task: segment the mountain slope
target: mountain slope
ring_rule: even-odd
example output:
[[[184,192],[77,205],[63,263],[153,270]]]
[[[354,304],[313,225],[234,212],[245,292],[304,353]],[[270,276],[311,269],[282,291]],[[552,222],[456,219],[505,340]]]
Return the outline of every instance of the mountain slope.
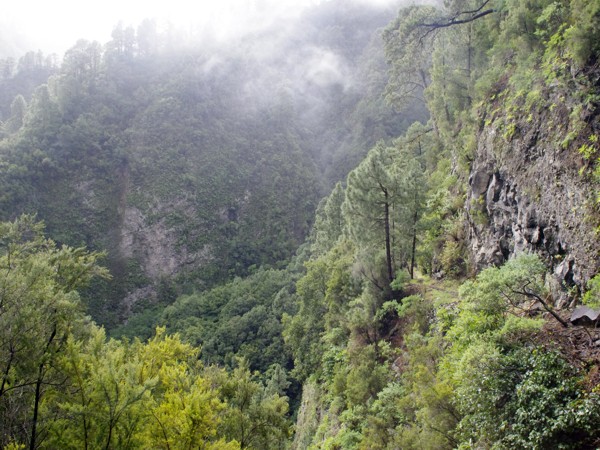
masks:
[[[33,94],[21,117],[9,117],[6,123],[23,123],[7,130],[1,145],[3,195],[1,201],[2,219],[14,218],[22,212],[35,213],[46,222],[48,233],[59,242],[107,251],[107,263],[114,281],[93,286],[88,295],[92,317],[111,328],[146,306],[169,303],[179,294],[207,288],[249,272],[252,266],[284,264],[308,234],[317,202],[326,186],[351,169],[365,149],[361,142],[392,136],[410,122],[378,100],[365,112],[362,105],[383,90],[381,42],[376,29],[388,21],[392,10],[342,3],[317,6],[296,22],[278,24],[234,42],[218,44],[207,39],[200,43],[159,31],[150,21],[137,29],[116,27],[108,44],[80,41],[66,53],[59,72]],[[351,144],[337,146],[333,157],[332,135],[351,128],[375,110],[381,117],[362,126]],[[376,74],[378,80],[369,93],[362,92],[366,77]],[[379,51],[367,60],[364,56],[378,47]]]

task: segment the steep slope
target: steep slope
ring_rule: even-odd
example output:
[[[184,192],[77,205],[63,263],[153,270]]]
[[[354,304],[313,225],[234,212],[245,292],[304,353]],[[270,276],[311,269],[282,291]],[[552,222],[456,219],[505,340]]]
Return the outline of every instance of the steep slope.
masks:
[[[483,111],[484,125],[479,132],[477,151],[469,178],[469,189],[466,203],[469,221],[469,238],[475,266],[480,269],[493,264],[498,265],[515,255],[524,252],[539,252],[556,276],[557,283],[564,288],[585,289],[585,284],[599,269],[600,245],[597,240],[598,208],[596,203],[597,185],[591,174],[594,162],[586,160],[578,150],[586,146],[595,146],[598,131],[597,106],[594,102],[587,104],[580,102],[586,91],[593,89],[599,73],[594,69],[578,80],[584,83],[568,82],[561,86],[540,86],[534,94],[540,98],[532,104],[523,95],[515,97],[507,87],[498,87],[495,101]]]
[[[294,359],[292,374],[304,384],[293,448],[395,449],[512,448],[598,448],[600,411],[598,400],[599,337],[597,328],[568,322],[573,307],[581,303],[599,307],[599,216],[598,72],[600,3],[581,1],[454,1],[444,2],[444,7],[412,6],[403,9],[385,31],[386,52],[391,68],[387,96],[401,109],[420,86],[432,117],[428,125],[412,127],[389,147],[377,146],[319,208],[306,273],[297,283],[298,312],[285,322],[284,337]],[[426,183],[418,183],[405,169],[413,158],[419,162]],[[408,206],[407,193],[411,194],[416,206],[412,221],[401,218]],[[411,278],[410,236],[419,268]]]
[[[491,101],[479,108],[476,150],[471,167],[466,205],[469,230],[469,241],[475,268],[480,269],[491,264],[499,264],[523,252],[535,252],[541,256],[555,276],[555,295],[560,305],[585,289],[587,283],[600,269],[600,245],[596,237],[600,221],[598,202],[598,179],[595,173],[598,153],[598,82],[600,78],[592,33],[584,35],[580,32],[596,19],[592,5],[541,2],[531,9],[529,21],[538,27],[527,44],[531,52],[528,56],[516,54],[504,74],[491,87],[487,94]],[[506,55],[506,47],[497,44],[493,51],[493,62]],[[506,31],[503,37],[516,43],[519,37]],[[514,21],[516,15],[508,13],[506,21]]]

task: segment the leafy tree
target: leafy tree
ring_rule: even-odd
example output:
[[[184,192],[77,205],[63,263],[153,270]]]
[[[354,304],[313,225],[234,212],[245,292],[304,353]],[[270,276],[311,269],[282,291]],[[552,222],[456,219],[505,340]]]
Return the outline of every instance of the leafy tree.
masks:
[[[11,114],[6,122],[3,127],[4,130],[9,133],[14,133],[18,131],[23,125],[25,117],[27,107],[25,99],[22,95],[17,95],[11,104]]]
[[[495,442],[501,447],[541,448],[557,442],[565,448],[574,448],[582,442],[595,439],[595,433],[588,424],[597,420],[598,411],[593,406],[595,393],[586,391],[578,382],[579,371],[565,361],[565,357],[555,350],[526,342],[540,329],[541,321],[519,316],[519,312],[527,309],[527,303],[539,301],[555,319],[559,317],[550,307],[544,292],[544,265],[536,256],[524,254],[508,262],[500,268],[489,268],[480,273],[474,282],[468,282],[461,288],[462,308],[448,333],[452,346],[440,367],[445,367],[451,377],[461,418],[458,428],[460,439],[486,445]],[[580,415],[581,422],[571,422],[573,415]]]
[[[344,189],[340,181],[338,182],[328,197],[325,198],[320,202],[316,212],[315,222],[313,226],[312,234],[313,242],[311,248],[311,254],[314,258],[320,256],[331,249],[342,235],[344,227],[344,222],[341,209],[344,199]]]
[[[175,337],[166,336],[163,329],[157,329],[156,335],[146,343],[138,341],[129,343],[112,340],[106,343],[104,332],[95,328],[86,342],[70,339],[62,362],[71,382],[65,398],[51,398],[46,407],[54,412],[55,419],[51,423],[47,444],[49,448],[146,448],[177,449],[181,448],[234,449],[240,447],[234,442],[226,442],[217,435],[217,428],[224,405],[219,399],[216,391],[202,375],[201,367],[197,361],[197,350]]]
[[[299,303],[298,313],[293,316],[288,314],[283,317],[284,330],[283,335],[286,344],[291,350],[294,360],[294,375],[300,379],[305,379],[318,368],[322,346],[321,337],[325,326],[324,317],[326,310],[324,299],[327,291],[327,274],[326,270],[327,264],[323,259],[312,262],[307,262],[307,274],[296,284]]]
[[[425,103],[424,92],[431,82],[430,71],[431,66],[432,36],[425,35],[419,27],[422,22],[437,16],[438,12],[436,8],[431,6],[418,6],[414,5],[401,9],[398,14],[397,19],[388,25],[383,34],[385,45],[386,57],[391,68],[391,74],[386,90],[386,95],[389,101],[398,108],[402,108],[409,104],[411,100],[417,99]]]
[[[350,408],[369,403],[375,399],[377,395],[385,386],[389,377],[388,368],[384,365],[379,363],[378,358],[379,351],[372,345],[368,345],[353,351],[349,356],[351,363],[346,382],[347,387],[346,390],[347,401]]]
[[[344,345],[343,339],[349,335],[347,315],[350,303],[362,290],[362,282],[353,275],[351,269],[354,262],[355,248],[350,241],[342,239],[326,254],[314,260],[306,262],[306,275],[296,282],[298,304],[298,311],[294,316],[286,315],[283,319],[284,326],[283,335],[286,344],[291,350],[294,360],[293,375],[302,381],[320,370],[322,357],[327,345]],[[326,331],[330,333],[329,337],[325,336]]]
[[[597,394],[582,392],[579,382],[581,374],[557,352],[545,348],[524,346],[503,354],[493,346],[480,344],[470,348],[463,358],[457,392],[458,404],[464,416],[458,428],[463,442],[472,442],[476,445],[494,445],[499,448],[543,448],[552,447],[568,449],[587,448],[597,437],[598,433],[594,425],[600,417]]]
[[[582,65],[588,62],[597,55],[599,50],[598,43],[600,35],[600,31],[597,24],[600,16],[600,3],[597,1],[590,1],[576,0],[571,2],[571,26],[566,33],[569,47],[577,62]]]
[[[529,254],[523,254],[518,257],[509,261],[503,266],[499,268],[492,267],[484,270],[478,275],[477,280],[465,282],[461,288],[460,293],[463,298],[463,310],[459,318],[450,332],[458,342],[477,336],[500,330],[506,325],[514,326],[515,322],[508,319],[527,309],[528,305],[538,301],[554,318],[564,325],[564,321],[553,310],[544,284],[545,266],[538,256]],[[518,318],[517,321],[527,327],[532,319]]]
[[[36,222],[34,216],[22,216],[14,222],[0,224],[0,335],[0,359],[2,378],[0,385],[1,416],[4,444],[8,444],[12,440],[27,442],[31,450],[39,445],[38,440],[44,430],[40,407],[45,396],[63,382],[57,362],[66,349],[66,341],[70,334],[84,325],[84,318],[76,289],[85,285],[93,276],[107,276],[106,271],[97,265],[99,253],[90,253],[81,248],[59,247],[52,241],[43,237],[43,224]]]
[[[123,345],[113,340],[105,345],[105,336],[101,330],[89,343],[89,348],[81,348],[81,343],[71,342],[74,347],[65,363],[75,382],[71,401],[59,401],[58,406],[65,415],[64,420],[56,422],[52,444],[66,448],[135,448],[143,445],[138,435],[138,431],[146,419],[146,412],[150,405],[153,390],[158,380],[152,377],[146,377],[141,368],[141,361],[131,345]]]
[[[392,437],[395,446],[403,448],[419,448],[423,446],[427,448],[454,448],[458,443],[454,435],[454,431],[461,417],[454,404],[454,394],[453,385],[441,365],[445,353],[443,337],[439,334],[423,335],[419,333],[411,333],[406,336],[407,344],[408,358],[406,371],[402,374],[402,383],[407,388],[399,402],[399,408],[403,419],[396,425],[395,432]]]
[[[287,398],[279,395],[279,389],[275,388],[272,381],[265,386],[256,380],[257,374],[250,371],[247,363],[241,358],[232,374],[221,385],[222,394],[228,405],[223,418],[222,431],[228,438],[236,440],[242,449],[278,449],[282,447],[289,437],[291,424],[287,418],[288,408]]]
[[[38,86],[48,82],[48,79],[58,71],[57,55],[44,55],[39,51],[37,52],[29,52],[19,59],[18,62],[12,57],[0,60],[0,119],[5,121],[12,115],[11,110],[11,104],[15,98],[21,95],[28,102],[31,98],[32,94]]]
[[[272,364],[279,364],[284,367],[289,363],[290,354],[285,351],[282,335],[282,315],[294,312],[292,300],[288,297],[293,281],[291,274],[284,270],[271,270],[261,269],[246,279],[237,278],[225,285],[204,292],[181,297],[165,309],[160,320],[170,331],[180,333],[183,339],[198,347],[202,346],[202,360],[209,364],[223,364],[233,367],[237,357],[244,357],[252,369],[266,372]]]
[[[141,57],[155,57],[159,50],[161,44],[157,27],[156,21],[152,19],[144,19],[137,28],[136,32],[136,36],[138,51]]]

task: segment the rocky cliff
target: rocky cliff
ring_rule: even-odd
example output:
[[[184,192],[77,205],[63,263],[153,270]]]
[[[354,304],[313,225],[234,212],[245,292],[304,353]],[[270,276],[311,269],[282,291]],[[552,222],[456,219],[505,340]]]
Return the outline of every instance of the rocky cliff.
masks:
[[[540,254],[554,273],[558,291],[569,289],[581,290],[585,284],[599,269],[600,242],[597,238],[598,214],[597,195],[592,178],[590,163],[582,154],[583,146],[594,145],[600,124],[594,102],[581,104],[581,92],[597,83],[598,72],[585,74],[586,85],[579,86],[573,81],[567,85],[541,87],[533,94],[511,95],[506,86],[500,86],[491,104],[483,108],[476,155],[472,162],[466,206],[471,255],[475,269],[500,264],[516,254],[526,251]],[[559,293],[558,298],[563,300],[567,297]]]

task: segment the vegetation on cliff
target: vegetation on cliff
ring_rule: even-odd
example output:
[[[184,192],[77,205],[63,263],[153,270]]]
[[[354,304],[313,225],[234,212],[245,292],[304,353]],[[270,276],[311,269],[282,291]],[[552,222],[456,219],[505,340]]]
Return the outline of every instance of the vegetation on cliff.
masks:
[[[326,205],[338,205],[339,213],[321,210],[315,226],[312,252],[305,277],[299,281],[300,312],[288,321],[283,334],[294,356],[294,375],[304,380],[303,401],[298,420],[293,448],[596,448],[599,436],[597,331],[569,325],[567,305],[579,302],[587,280],[598,271],[598,250],[593,232],[598,223],[593,156],[582,169],[579,153],[597,152],[594,142],[597,131],[597,51],[590,22],[597,23],[597,2],[540,1],[449,1],[444,8],[413,6],[402,9],[384,33],[391,74],[387,97],[399,107],[422,90],[432,118],[427,127],[420,126],[395,142],[395,152],[410,152],[383,165],[392,182],[373,171],[382,148],[376,146],[348,178],[344,195],[334,191]],[[351,192],[357,175],[363,173],[362,183],[374,182],[384,200],[371,199],[370,206],[386,211],[387,188],[411,178],[393,176],[403,164],[416,157],[423,172],[416,227],[409,221],[396,221],[391,229],[408,241],[416,228],[417,278],[410,280],[411,264],[401,240],[394,244],[391,259],[386,249],[387,214],[380,212],[368,226],[370,214],[361,214],[359,221],[366,223],[357,235],[350,205],[358,197]],[[362,244],[373,232],[381,234],[366,247]],[[583,301],[593,301],[594,280]],[[329,217],[343,219],[326,230]],[[545,215],[554,203],[554,220]],[[389,260],[396,264],[390,282]],[[338,238],[334,245],[330,230],[336,230]],[[477,275],[459,286],[465,275]],[[329,237],[325,247],[319,236]],[[306,281],[313,289],[300,289]]]

